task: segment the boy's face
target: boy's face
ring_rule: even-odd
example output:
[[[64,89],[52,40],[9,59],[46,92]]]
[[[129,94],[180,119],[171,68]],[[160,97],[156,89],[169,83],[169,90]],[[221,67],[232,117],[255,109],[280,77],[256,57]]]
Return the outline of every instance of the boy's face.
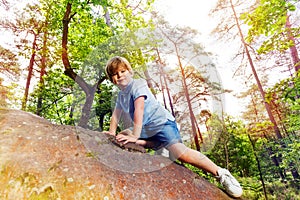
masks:
[[[112,79],[113,83],[117,86],[122,90],[122,89],[126,88],[126,87],[130,82],[132,79],[132,75],[127,69],[125,66],[121,66],[117,68],[114,72],[111,77],[112,77]]]

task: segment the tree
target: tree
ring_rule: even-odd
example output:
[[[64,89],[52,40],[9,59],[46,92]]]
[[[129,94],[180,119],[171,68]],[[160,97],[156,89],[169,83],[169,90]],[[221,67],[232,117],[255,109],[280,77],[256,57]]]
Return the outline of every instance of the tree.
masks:
[[[44,40],[46,40],[44,31],[47,30],[46,23],[40,18],[43,18],[38,5],[37,4],[33,5],[27,4],[21,13],[15,14],[16,16],[15,21],[10,21],[6,20],[1,22],[1,26],[7,30],[11,30],[16,37],[15,41],[19,56],[23,56],[26,58],[30,58],[27,68],[27,77],[24,94],[22,102],[22,110],[26,110],[26,106],[29,94],[32,79],[34,76],[36,68],[35,66],[40,64],[37,63],[40,49],[43,43],[41,40],[44,34]],[[44,62],[42,62],[43,67],[41,69],[42,77],[45,70],[45,61],[43,58]],[[45,43],[42,51],[45,51]]]
[[[92,40],[92,44],[90,44],[89,40],[95,35],[95,31],[99,31],[100,35],[105,36],[102,38],[102,42],[106,40],[113,34],[117,34],[116,31],[122,31],[122,25],[125,30],[132,29],[133,32],[143,25],[144,21],[139,15],[135,16],[134,10],[140,8],[140,4],[134,8],[129,5],[125,2],[121,2],[120,4],[110,5],[106,2],[93,2],[88,1],[84,2],[79,2],[67,3],[63,19],[62,46],[62,59],[65,70],[65,74],[75,81],[84,92],[85,94],[85,101],[84,105],[82,109],[82,114],[79,122],[79,126],[87,127],[87,123],[89,119],[92,104],[96,90],[99,86],[105,79],[103,72],[103,68],[99,71],[97,81],[92,85],[88,84],[73,68],[73,66],[69,58],[68,40],[69,34],[69,27],[71,24],[71,20],[76,18],[76,15],[78,20],[85,20],[90,21],[89,25],[93,25],[92,20],[98,22],[97,26],[92,26],[96,29],[94,30],[89,27],[90,32],[84,37],[85,41],[84,44],[89,46],[85,47],[89,49],[91,45],[93,45],[94,45],[100,41]],[[106,17],[106,23],[100,18],[93,18],[91,12],[93,5],[98,5],[103,7],[105,12],[104,16]],[[113,15],[109,13],[109,8],[113,9],[115,5],[116,10],[120,12]],[[111,25],[110,19],[119,19],[119,23],[116,22],[116,25]],[[82,31],[81,27],[71,26],[75,30]],[[115,26],[117,29],[110,29]],[[90,18],[85,18],[87,14]],[[148,3],[147,1],[147,6],[151,4]],[[86,57],[86,54],[81,57]],[[78,41],[71,40],[78,43]],[[88,51],[84,53],[91,52]]]
[[[181,74],[182,80],[182,85],[184,93],[188,107],[190,119],[192,130],[192,134],[194,137],[194,143],[196,147],[197,150],[200,151],[200,147],[199,134],[200,134],[197,130],[197,122],[195,121],[195,117],[190,98],[190,94],[189,94],[186,81],[186,77],[184,67],[182,63],[182,58],[183,56],[181,51],[184,50],[179,46],[186,42],[187,35],[190,30],[192,34],[194,32],[191,30],[185,29],[187,30],[179,29],[170,29],[170,27],[167,28],[169,29],[164,29],[160,26],[159,29],[164,37],[165,37],[167,42],[170,42],[173,47],[170,47],[174,50],[172,50],[175,54]],[[165,32],[168,30],[172,33],[170,34]]]
[[[298,159],[295,159],[295,156],[298,157],[293,153],[297,151],[298,147],[296,144],[297,142],[297,137],[299,137],[299,129],[300,125],[299,121],[300,107],[300,97],[299,90],[300,86],[299,75],[295,77],[291,77],[283,80],[278,83],[272,88],[270,88],[267,96],[269,101],[273,101],[283,108],[283,112],[281,113],[282,117],[282,123],[286,130],[287,135],[283,141],[286,148],[279,148],[278,151],[282,152],[283,157],[283,161],[285,168],[290,168],[293,176],[296,182],[300,178],[298,173],[299,169],[299,163]],[[290,159],[284,159],[284,157],[288,158]]]
[[[245,37],[243,33],[238,15],[236,11],[236,5],[241,5],[239,1],[235,2],[235,5],[232,0],[231,0],[227,2],[223,1],[219,1],[218,5],[214,11],[222,10],[224,8],[230,8],[232,14],[235,21],[234,25],[231,27],[236,27],[237,32],[241,41],[243,49],[242,55],[246,55],[247,60],[249,65],[251,69],[252,75],[253,75],[261,95],[262,100],[264,104],[268,117],[272,125],[275,135],[279,142],[283,139],[283,137],[271,109],[270,102],[267,101],[265,96],[266,94],[258,75],[251,55],[250,49],[250,45],[246,42]],[[281,168],[280,169],[281,157],[283,155],[277,154],[275,153],[276,149],[268,148],[269,152],[272,156],[274,163],[275,164],[282,179],[284,179],[285,175]],[[285,144],[281,143],[282,147],[285,148]],[[226,27],[225,29],[222,30],[226,30]],[[228,25],[225,26],[228,27]]]
[[[290,1],[278,0],[276,1],[261,1],[259,6],[250,14],[247,14],[244,18],[250,27],[247,38],[249,42],[253,43],[255,37],[263,35],[268,38],[264,40],[258,51],[260,53],[266,53],[275,50],[281,51],[290,50],[293,64],[297,77],[297,73],[300,68],[300,61],[298,53],[296,46],[295,38],[298,34],[298,28],[292,28],[290,21],[289,11],[293,11],[297,8],[292,4],[298,1]],[[295,179],[299,178],[298,170],[292,167],[291,171]],[[264,98],[268,104],[274,103],[274,101],[270,99],[268,101]],[[283,141],[282,143],[282,147],[287,148]],[[278,115],[279,119],[281,119],[280,112]],[[284,137],[278,137],[278,134],[276,134],[279,139],[281,139]],[[272,124],[274,122],[271,120]]]
[[[220,86],[212,81],[208,81],[211,77],[210,71],[214,66],[209,58],[210,54],[206,52],[199,42],[197,42],[198,32],[188,27],[173,27],[161,17],[155,16],[156,20],[157,32],[155,33],[157,38],[161,38],[162,42],[160,49],[156,49],[159,57],[158,62],[159,68],[158,66],[159,75],[163,73],[161,82],[163,83],[163,88],[166,88],[169,97],[170,89],[166,86],[177,85],[179,89],[173,89],[172,100],[170,97],[169,100],[170,108],[172,112],[173,104],[177,104],[185,111],[180,116],[178,120],[181,121],[181,125],[183,125],[185,120],[188,130],[192,136],[196,149],[200,151],[200,145],[203,141],[201,131],[197,117],[200,110],[200,104],[202,108],[207,104],[208,100],[213,99],[216,90],[220,90]],[[166,77],[169,81],[169,84],[165,84]],[[169,67],[167,62],[173,63]],[[186,109],[182,107],[186,105]],[[173,112],[174,116],[177,112]],[[180,129],[184,130],[184,126]],[[188,120],[183,119],[188,117]]]
[[[219,163],[220,166],[225,166],[233,172],[236,173],[240,173],[241,176],[247,177],[253,175],[253,173],[256,173],[256,165],[254,152],[248,138],[247,130],[241,121],[234,121],[231,117],[226,117],[224,123],[225,130],[223,128],[221,135],[215,145],[214,148],[209,151],[209,155],[213,156],[215,163]]]
[[[261,97],[264,103],[269,119],[273,125],[273,127],[276,137],[280,139],[282,138],[282,136],[276,122],[272,112],[269,104],[265,99],[265,92],[262,84],[258,75],[250,52],[248,43],[246,42],[245,37],[243,33],[235,7],[235,6],[232,0],[229,0],[231,1],[224,3],[229,6],[224,8],[230,8],[230,9],[232,13],[234,21],[235,19],[235,23],[234,25],[237,29],[237,34],[238,34],[240,39],[241,39],[243,50],[243,54],[246,54],[250,68],[251,68],[252,75],[253,75],[261,95]],[[224,7],[223,1],[219,1],[219,4],[214,11],[215,12]],[[239,1],[235,3],[239,6]]]
[[[46,74],[43,78],[43,87],[35,87],[34,91],[31,93],[27,107],[28,111],[35,113],[36,111],[36,107],[39,102],[39,97],[43,96],[43,102],[40,108],[39,112],[40,115],[54,123],[58,124],[67,125],[76,125],[75,120],[78,114],[74,112],[74,105],[80,101],[79,95],[76,95],[74,83],[70,78],[66,76],[62,76],[62,69],[49,69]]]
[[[9,98],[9,90],[10,90],[8,86],[3,84],[3,83],[5,79],[7,83],[9,81],[7,80],[14,81],[18,79],[20,75],[20,71],[18,61],[18,59],[16,55],[8,49],[5,48],[0,45],[0,56],[1,54],[0,63],[0,74],[4,77],[0,77],[0,94],[1,98],[0,103],[0,107],[5,107],[9,106],[7,101]]]
[[[251,84],[245,83],[245,85],[247,85],[248,90],[244,92],[241,92],[239,96],[238,94],[238,98],[250,99],[249,100],[249,102],[246,107],[244,111],[242,111],[243,115],[242,114],[243,119],[247,121],[248,123],[253,124],[258,123],[264,121],[268,121],[268,117],[266,115],[265,107],[259,91],[258,88],[257,84]]]
[[[165,95],[165,91],[166,89],[169,105],[170,109],[173,116],[176,117],[174,107],[172,100],[172,99],[169,86],[167,79],[166,73],[164,69],[164,68],[166,65],[166,64],[162,59],[160,55],[159,49],[157,47],[156,49],[157,58],[156,62],[158,73],[160,81],[161,88],[161,92],[163,96],[163,100],[165,108],[166,109],[168,109],[167,102]]]
[[[285,51],[289,49],[291,56],[294,68],[296,72],[300,69],[300,61],[297,48],[296,47],[297,43],[295,38],[298,37],[299,27],[293,27],[290,21],[291,17],[291,13],[297,9],[295,5],[299,2],[293,0],[289,1],[283,0],[276,0],[272,1],[262,0],[253,12],[245,13],[242,17],[249,26],[248,35],[246,38],[247,42],[252,43],[259,41],[260,45],[257,51],[259,53],[267,53],[273,51],[277,51],[281,52]]]

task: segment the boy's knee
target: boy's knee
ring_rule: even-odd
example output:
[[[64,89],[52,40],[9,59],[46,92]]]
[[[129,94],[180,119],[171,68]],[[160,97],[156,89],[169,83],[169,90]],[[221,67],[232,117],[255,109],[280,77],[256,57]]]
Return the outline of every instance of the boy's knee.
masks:
[[[175,158],[181,160],[185,160],[189,155],[189,153],[190,149],[183,144],[182,143],[179,143],[171,145],[168,149],[173,156]]]

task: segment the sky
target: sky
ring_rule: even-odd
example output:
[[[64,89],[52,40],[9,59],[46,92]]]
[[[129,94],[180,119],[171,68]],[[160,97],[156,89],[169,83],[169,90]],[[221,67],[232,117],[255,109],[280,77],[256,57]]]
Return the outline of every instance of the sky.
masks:
[[[202,1],[194,0],[157,0],[155,4],[160,11],[162,15],[166,17],[166,19],[172,23],[177,24],[189,26],[194,28],[200,31],[201,33],[208,34],[212,26],[211,19],[209,19],[208,15],[210,11],[216,4],[217,0]]]

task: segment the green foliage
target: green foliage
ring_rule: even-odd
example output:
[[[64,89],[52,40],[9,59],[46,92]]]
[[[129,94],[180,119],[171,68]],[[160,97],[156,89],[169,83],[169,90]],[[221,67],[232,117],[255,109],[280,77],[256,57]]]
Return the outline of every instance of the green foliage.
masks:
[[[42,96],[43,101],[41,113],[41,116],[54,122],[60,124],[74,125],[74,120],[72,111],[74,102],[75,101],[73,97],[74,95],[73,90],[74,86],[74,82],[72,82],[69,78],[64,75],[60,69],[54,69],[48,72],[47,76],[44,76],[44,85],[39,87],[31,94],[30,103],[28,106],[28,110],[32,112],[36,112],[36,107],[37,101],[39,96]],[[76,101],[80,101],[77,98]]]
[[[295,76],[279,81],[274,87],[270,88],[266,94],[266,101],[271,104],[277,106],[273,108],[273,112],[277,112],[278,119],[277,120],[282,132],[283,138],[280,140],[273,136],[272,126],[269,122],[251,123],[249,130],[255,142],[256,154],[259,159],[263,176],[266,183],[267,191],[269,198],[276,199],[293,199],[298,195],[299,195],[297,191],[299,182],[293,172],[299,172],[300,163],[299,162],[300,155],[299,142],[299,132],[300,128],[299,123],[299,92],[300,88],[299,79],[299,75],[293,75]],[[278,164],[273,163],[277,159]],[[283,193],[278,191],[285,191],[285,195]],[[276,181],[281,180],[282,182]]]
[[[23,88],[20,88],[18,84],[13,82],[8,86],[4,86],[4,89],[2,94],[5,95],[5,105],[10,108],[19,109],[22,101],[22,97],[21,93],[23,92]],[[4,102],[4,99],[3,100]]]
[[[113,107],[112,103],[114,102],[112,93],[113,89],[113,86],[110,84],[101,84],[99,87],[98,91],[96,92],[95,99],[95,114],[97,121],[97,126],[96,125],[92,126],[95,128],[98,127],[100,130],[100,131],[104,130],[108,130],[109,128],[110,117],[112,113]],[[102,123],[104,124],[99,124],[99,122]]]
[[[288,131],[293,132],[299,132],[300,128],[299,116],[300,114],[300,99],[297,99],[294,101],[289,100],[287,101],[290,109],[290,113],[287,115],[287,119],[285,121],[288,125]]]
[[[294,200],[298,199],[300,194],[299,191],[300,190],[294,189],[292,188],[295,187],[285,182],[279,181],[275,179],[273,179],[272,182],[267,182],[267,189],[268,187],[267,194],[269,195],[267,195],[269,199],[281,199],[290,200]]]
[[[254,11],[250,13],[245,13],[241,15],[241,19],[249,26],[248,34],[245,40],[250,43],[257,39],[260,36],[265,36],[262,43],[257,51],[259,53],[266,53],[274,50],[283,51],[296,44],[291,40],[290,36],[299,37],[299,28],[292,28],[286,27],[288,12],[292,12],[296,10],[294,3],[298,1],[273,0],[262,0]]]
[[[291,200],[298,199],[299,195],[299,191],[298,191],[294,189],[289,185],[276,179],[271,180],[273,181],[265,181],[265,184],[267,189],[266,194],[267,192],[267,198],[270,199],[274,200],[281,199],[289,199]],[[265,199],[262,187],[260,180],[254,177],[252,178],[246,177],[244,177],[239,179],[239,181],[243,188],[243,198],[251,200],[265,200]]]
[[[292,135],[288,138],[286,138],[282,141],[286,147],[286,148],[279,149],[283,152],[278,151],[281,153],[283,161],[282,160],[281,167],[282,167],[286,169],[291,170],[291,167],[295,168],[299,173],[300,169],[300,142],[299,135]]]
[[[297,190],[297,186],[298,182],[294,179],[290,171],[295,169],[299,171],[300,162],[299,161],[300,156],[299,141],[299,135],[290,135],[279,141],[270,135],[272,131],[272,125],[268,122],[262,123],[258,123],[254,126],[252,128],[246,129],[247,125],[242,123],[242,121],[235,121],[231,118],[227,117],[223,125],[223,129],[221,129],[220,124],[212,123],[209,125],[218,126],[218,129],[221,133],[213,149],[212,149],[205,154],[212,160],[220,166],[228,168],[237,178],[241,184],[244,190],[243,197],[249,199],[264,199],[264,194],[259,171],[261,171],[264,182],[265,182],[267,195],[270,199],[285,199],[286,196],[293,200],[299,193]],[[216,184],[212,177],[189,165],[186,165],[187,167]],[[281,159],[280,166],[275,166],[272,159],[274,156]],[[280,182],[279,170],[286,172],[286,178]],[[279,192],[279,190],[288,193],[288,196]]]
[[[241,121],[232,121],[229,117],[225,122],[224,128],[219,136],[219,140],[216,142],[215,146],[212,150],[208,152],[208,157],[212,157],[213,160],[219,165],[227,168],[234,173],[247,177],[256,175],[257,171],[256,163],[253,150],[247,134],[248,134],[244,126]]]
[[[300,77],[299,73],[292,77],[282,80],[278,83],[272,88],[270,88],[266,95],[266,98],[269,102],[273,100],[283,107],[284,107],[284,118],[283,123],[287,126],[287,130],[291,133],[294,132],[298,132],[299,134],[300,127],[300,123],[299,119],[300,113]]]
[[[36,50],[36,58],[41,56],[47,60],[46,76],[44,77],[45,85],[42,83],[34,90],[28,110],[37,114],[36,108],[39,103],[37,98],[42,96],[42,116],[57,123],[64,124],[76,124],[82,113],[81,109],[85,102],[85,94],[79,86],[62,74],[65,72],[61,68],[61,63],[56,59],[60,59],[61,51],[62,29],[62,22],[66,9],[67,3],[71,3],[72,8],[70,16],[68,38],[68,56],[72,70],[90,87],[99,83],[105,77],[104,68],[108,59],[113,56],[118,55],[124,56],[129,58],[135,69],[141,68],[145,68],[145,63],[149,61],[148,55],[141,51],[141,49],[146,50],[151,42],[148,38],[151,28],[151,21],[146,21],[143,17],[146,11],[151,10],[152,1],[147,0],[138,2],[132,1],[123,1],[119,2],[109,1],[83,1],[75,0],[71,2],[67,1],[58,2],[55,0],[41,1],[37,4],[26,8],[25,9],[32,22],[40,25],[33,29],[48,35],[47,50],[42,53]],[[90,128],[96,129],[100,127],[104,116],[104,124],[108,121],[108,116],[111,112],[110,101],[111,86],[104,81],[99,87],[93,103],[91,118],[89,124]],[[38,40],[39,47],[42,40]],[[146,37],[140,40],[140,36]],[[57,69],[49,69],[53,66]],[[143,30],[147,26],[147,31]],[[27,49],[32,50],[29,46]],[[22,18],[18,21],[22,22]],[[105,102],[102,101],[106,98]]]

